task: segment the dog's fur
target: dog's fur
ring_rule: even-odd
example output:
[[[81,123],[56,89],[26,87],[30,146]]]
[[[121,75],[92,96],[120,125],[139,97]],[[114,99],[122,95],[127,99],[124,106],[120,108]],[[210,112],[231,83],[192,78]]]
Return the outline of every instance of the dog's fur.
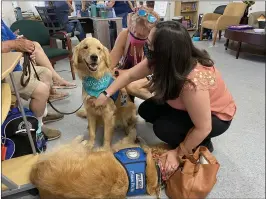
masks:
[[[113,152],[126,148],[139,146],[141,145],[128,143],[126,139],[121,140],[116,144],[112,146],[112,150],[105,151],[105,148],[101,148],[90,151],[87,144],[87,141],[83,141],[83,136],[78,136],[75,140],[68,144],[62,146],[49,153],[42,154],[38,162],[34,166],[30,175],[31,182],[39,189],[41,199],[70,199],[74,198],[79,199],[118,199],[126,198],[129,182],[127,174],[124,168],[114,156]],[[151,148],[145,145],[141,144],[147,156],[146,171],[146,189],[148,194],[153,195],[159,195],[159,189],[157,171],[152,155],[155,153],[159,155],[166,151],[168,149],[166,145],[163,145]]]
[[[87,117],[88,121],[89,137],[89,148],[93,148],[94,144],[97,122],[103,122],[104,126],[104,141],[103,145],[108,148],[110,148],[114,128],[117,123],[117,121],[124,126],[124,128],[128,136],[128,139],[134,142],[136,138],[136,131],[135,127],[136,123],[136,108],[134,104],[130,100],[127,95],[127,103],[125,106],[121,106],[121,95],[126,93],[125,89],[120,90],[120,93],[116,102],[109,98],[106,106],[96,107],[90,101],[93,97],[89,96],[83,89],[82,94],[84,99],[86,99],[84,103],[85,110],[79,112],[79,116]],[[76,69],[79,76],[81,80],[85,77],[89,76],[94,78],[99,79],[106,73],[112,73],[110,69],[110,56],[107,48],[102,45],[98,39],[92,38],[86,38],[76,46],[74,51],[73,58],[73,64]],[[98,57],[97,60],[91,58],[92,55]]]

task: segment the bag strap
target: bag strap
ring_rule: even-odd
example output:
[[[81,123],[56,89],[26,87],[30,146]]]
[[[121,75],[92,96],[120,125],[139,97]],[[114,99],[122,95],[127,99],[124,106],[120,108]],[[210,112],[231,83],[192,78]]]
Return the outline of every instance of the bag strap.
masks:
[[[214,155],[212,155],[212,154],[208,149],[208,148],[204,146],[200,146],[198,149],[199,151],[198,155],[200,156],[200,155],[204,156],[207,161],[211,164],[217,164],[218,162]]]

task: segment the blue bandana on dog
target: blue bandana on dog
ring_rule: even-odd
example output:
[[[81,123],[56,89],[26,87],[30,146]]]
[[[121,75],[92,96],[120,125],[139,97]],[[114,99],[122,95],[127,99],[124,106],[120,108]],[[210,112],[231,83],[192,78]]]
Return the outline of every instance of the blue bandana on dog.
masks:
[[[98,96],[110,86],[114,80],[114,79],[110,73],[105,73],[105,74],[102,78],[98,79],[96,79],[92,77],[86,77],[84,78],[82,83],[84,89],[88,95],[98,98]],[[119,93],[119,91],[118,90],[114,95],[111,96],[111,97],[115,102],[118,97]]]

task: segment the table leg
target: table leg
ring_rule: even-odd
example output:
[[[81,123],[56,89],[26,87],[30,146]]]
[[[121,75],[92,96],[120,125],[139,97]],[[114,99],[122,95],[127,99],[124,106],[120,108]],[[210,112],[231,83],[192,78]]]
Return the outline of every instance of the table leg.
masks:
[[[236,59],[238,59],[241,47],[242,42],[238,42],[238,48],[236,56]]]
[[[18,187],[18,185],[11,180],[7,178],[7,177],[2,174],[1,177],[2,183],[8,187],[10,189],[17,189]]]
[[[25,124],[26,129],[28,136],[31,146],[34,156],[36,153],[36,149],[34,144],[33,139],[31,135],[30,129],[28,124],[24,110],[19,94],[14,81],[14,76],[12,72],[10,73],[10,77],[12,84],[12,85],[14,89],[15,94],[18,102],[18,105],[20,109],[22,116],[23,120]]]
[[[225,45],[225,50],[227,50],[229,43],[229,39],[227,39]]]

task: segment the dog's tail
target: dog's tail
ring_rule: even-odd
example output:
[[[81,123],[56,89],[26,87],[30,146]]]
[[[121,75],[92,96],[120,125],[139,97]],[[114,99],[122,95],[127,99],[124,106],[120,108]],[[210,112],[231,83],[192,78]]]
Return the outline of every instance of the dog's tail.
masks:
[[[83,118],[87,118],[87,113],[85,108],[84,107],[82,108],[78,111],[76,113],[77,116]]]

